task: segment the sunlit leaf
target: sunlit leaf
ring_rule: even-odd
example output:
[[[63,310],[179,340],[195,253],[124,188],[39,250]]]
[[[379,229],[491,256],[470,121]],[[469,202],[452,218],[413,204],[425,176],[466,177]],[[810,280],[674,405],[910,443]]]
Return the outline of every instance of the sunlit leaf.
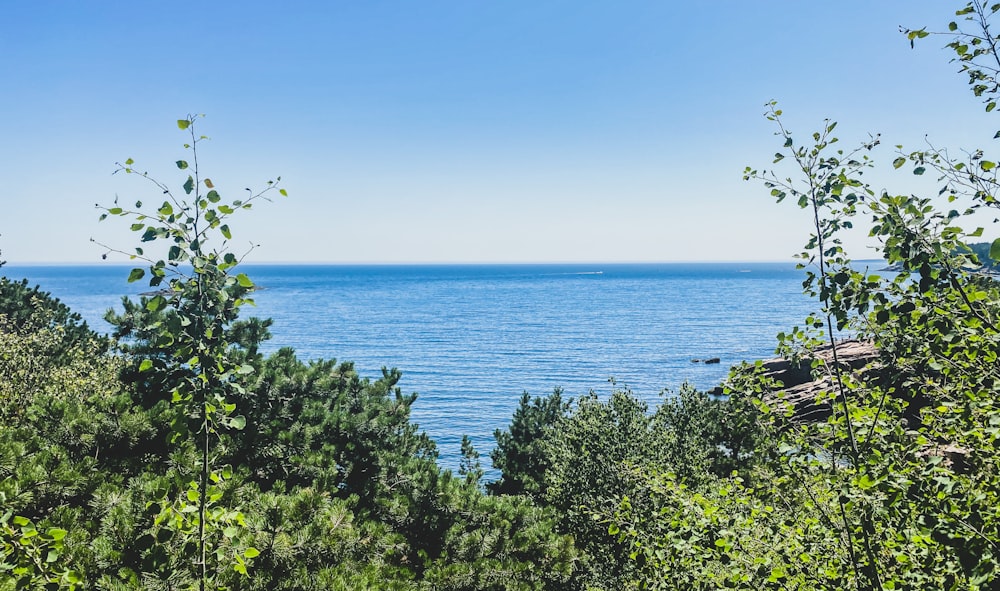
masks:
[[[993,241],[990,248],[989,255],[990,259],[996,261],[1000,261],[1000,238]]]
[[[166,303],[166,299],[161,295],[156,295],[148,301],[146,306],[147,310],[154,312],[162,308]]]

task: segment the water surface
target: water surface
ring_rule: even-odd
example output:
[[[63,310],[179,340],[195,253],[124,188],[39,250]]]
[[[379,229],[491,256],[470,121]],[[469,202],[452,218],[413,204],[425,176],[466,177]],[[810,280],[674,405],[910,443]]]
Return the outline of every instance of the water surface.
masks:
[[[685,380],[704,390],[716,386],[733,363],[772,356],[776,334],[800,323],[815,305],[801,294],[802,273],[791,263],[675,264],[345,266],[341,265],[246,265],[240,268],[264,288],[245,314],[274,318],[273,337],[263,350],[292,346],[303,359],[333,358],[353,361],[362,376],[378,377],[384,365],[403,370],[402,390],[420,393],[412,417],[438,442],[445,467],[457,467],[461,435],[468,434],[484,457],[493,446],[492,432],[507,425],[522,391],[541,396],[560,386],[569,396],[611,392],[610,379],[655,404],[664,390],[676,390]],[[27,277],[69,305],[99,331],[109,330],[101,317],[106,309],[149,288],[141,283],[127,284],[128,267],[111,264],[95,266],[5,266],[2,271],[11,278]],[[707,365],[690,360],[720,357],[719,365]]]

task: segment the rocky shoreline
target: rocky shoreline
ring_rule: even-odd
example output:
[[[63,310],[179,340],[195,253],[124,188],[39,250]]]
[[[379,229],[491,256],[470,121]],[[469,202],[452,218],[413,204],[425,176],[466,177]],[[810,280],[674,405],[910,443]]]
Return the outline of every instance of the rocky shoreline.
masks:
[[[829,344],[819,348],[794,362],[784,358],[773,358],[762,361],[763,375],[781,386],[765,395],[763,401],[771,407],[781,407],[791,411],[791,421],[796,422],[814,422],[826,420],[834,410],[829,402],[816,399],[821,392],[828,392],[834,387],[833,372],[833,349]],[[872,369],[872,363],[878,359],[878,351],[871,343],[852,339],[837,342],[837,358],[841,365],[853,371],[868,371]],[[721,386],[709,391],[713,395],[722,395],[724,390]]]

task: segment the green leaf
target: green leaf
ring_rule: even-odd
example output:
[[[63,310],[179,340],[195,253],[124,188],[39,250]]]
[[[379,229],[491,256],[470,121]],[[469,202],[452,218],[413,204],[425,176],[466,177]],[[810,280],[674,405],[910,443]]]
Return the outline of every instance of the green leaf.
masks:
[[[921,166],[914,169],[913,172],[914,175],[920,175],[924,174],[926,168]]]
[[[194,188],[194,180],[190,175],[187,180],[183,186],[183,188],[186,194],[191,194]]]
[[[895,169],[897,169],[901,167],[906,162],[906,158],[902,157],[899,157],[894,160],[892,164]]]
[[[989,257],[994,261],[1000,261],[1000,238],[998,238],[992,242],[989,253]]]
[[[182,160],[178,160],[177,162],[176,160],[176,165],[179,169],[183,170],[188,168],[188,164],[186,161]]]
[[[256,548],[252,547],[248,547],[243,553],[244,557],[249,559],[257,557],[260,553]]]
[[[218,203],[221,198],[217,191],[211,190],[206,196],[209,202],[214,203]]]
[[[157,295],[149,300],[146,306],[147,310],[154,312],[162,308],[166,303],[166,299],[161,295]]]
[[[985,171],[989,171],[996,167],[996,164],[993,162],[983,160],[985,161],[980,162],[980,164],[981,168]]]
[[[185,130],[190,126],[191,121],[187,119],[183,119],[181,120],[177,120],[178,129]]]
[[[139,370],[140,373],[150,370],[153,366],[153,362],[149,359],[145,359],[140,363]]]
[[[245,416],[241,415],[237,415],[239,416],[232,417],[229,422],[231,428],[237,430],[241,430],[245,428],[247,422]]]
[[[223,225],[220,227],[220,231],[224,236],[225,238],[230,239],[232,238],[231,232],[228,226],[229,225]]]
[[[280,189],[279,192],[281,195],[287,197],[288,195],[287,191],[284,189]]]
[[[240,286],[246,288],[250,288],[255,287],[251,279],[245,274],[241,273],[237,275],[237,280]]]
[[[145,274],[144,270],[140,268],[135,268],[131,270],[128,278],[128,282],[130,283],[134,282],[143,278]]]

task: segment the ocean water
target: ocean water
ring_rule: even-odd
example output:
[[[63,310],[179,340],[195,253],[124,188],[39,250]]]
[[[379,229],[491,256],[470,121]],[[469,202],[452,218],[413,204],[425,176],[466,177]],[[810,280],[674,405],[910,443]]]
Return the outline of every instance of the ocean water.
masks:
[[[686,381],[703,390],[719,385],[731,364],[773,356],[776,334],[800,323],[817,306],[800,292],[803,275],[792,263],[651,264],[334,266],[330,265],[245,265],[240,268],[265,289],[256,294],[257,307],[245,309],[245,315],[274,318],[273,337],[264,350],[293,347],[301,358],[353,361],[361,376],[378,377],[384,365],[403,371],[402,389],[419,395],[411,417],[438,443],[443,467],[457,468],[462,434],[469,434],[488,468],[494,430],[506,427],[522,392],[543,396],[559,386],[573,398],[593,391],[606,396],[614,386],[629,388],[652,405]],[[128,267],[110,264],[95,266],[5,266],[0,272],[11,278],[28,278],[81,314],[98,331],[108,331],[103,312],[149,288],[141,283],[127,284]],[[719,365],[693,364],[692,360],[720,357]]]

